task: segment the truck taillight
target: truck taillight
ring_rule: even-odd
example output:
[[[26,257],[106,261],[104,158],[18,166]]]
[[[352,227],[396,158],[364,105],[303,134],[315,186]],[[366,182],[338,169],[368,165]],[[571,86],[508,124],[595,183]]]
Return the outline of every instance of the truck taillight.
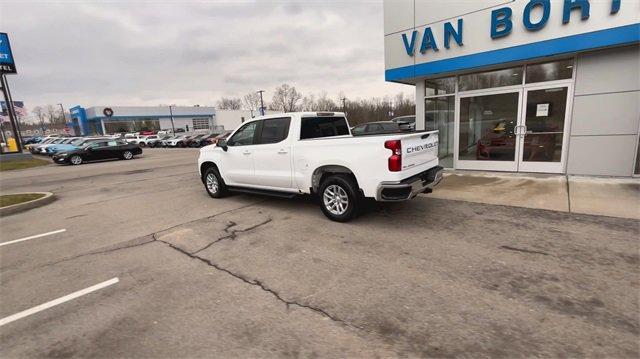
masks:
[[[401,171],[402,165],[402,159],[401,140],[389,140],[385,142],[385,148],[392,150],[392,155],[388,159],[388,167],[389,171],[394,172]]]

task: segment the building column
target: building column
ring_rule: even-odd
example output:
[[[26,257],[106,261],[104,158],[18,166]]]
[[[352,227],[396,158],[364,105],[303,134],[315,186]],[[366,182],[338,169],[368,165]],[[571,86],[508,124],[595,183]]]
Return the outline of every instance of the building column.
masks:
[[[104,122],[104,119],[100,119],[100,122],[102,130],[102,134],[105,135],[107,134]]]
[[[425,130],[425,103],[424,99],[425,91],[425,81],[421,81],[416,83],[415,88],[416,118],[416,130]]]

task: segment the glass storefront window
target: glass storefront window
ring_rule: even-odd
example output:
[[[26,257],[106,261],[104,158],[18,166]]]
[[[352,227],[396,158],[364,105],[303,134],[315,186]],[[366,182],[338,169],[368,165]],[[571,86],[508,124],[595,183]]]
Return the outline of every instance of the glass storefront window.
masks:
[[[430,98],[425,100],[425,130],[439,130],[439,157],[441,166],[449,168],[453,168],[454,140],[455,98],[455,96],[444,96],[440,97]]]
[[[151,130],[160,130],[160,124],[158,119],[154,118],[144,118],[144,119],[135,121],[129,120],[104,121],[104,125],[105,129],[108,134],[113,133],[135,132]]]
[[[426,91],[426,96],[442,95],[455,93],[455,89],[456,77],[447,77],[449,78],[431,79],[425,81],[426,87],[425,85]]]
[[[539,64],[527,65],[526,74],[526,83],[533,83],[568,79],[572,78],[574,60],[572,59],[543,63]]]
[[[459,76],[459,91],[465,91],[501,87],[506,86],[521,85],[523,78],[523,67],[512,68],[464,75]]]
[[[459,160],[515,161],[516,137],[513,131],[518,122],[518,116],[519,92],[493,95],[480,95],[472,97],[460,98]]]

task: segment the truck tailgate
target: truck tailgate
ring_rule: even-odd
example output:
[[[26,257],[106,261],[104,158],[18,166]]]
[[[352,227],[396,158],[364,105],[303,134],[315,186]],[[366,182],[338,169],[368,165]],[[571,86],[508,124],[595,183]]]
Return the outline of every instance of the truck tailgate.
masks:
[[[438,131],[430,131],[426,132],[421,132],[405,135],[401,138],[402,154],[402,170],[410,169],[432,161],[438,158]]]

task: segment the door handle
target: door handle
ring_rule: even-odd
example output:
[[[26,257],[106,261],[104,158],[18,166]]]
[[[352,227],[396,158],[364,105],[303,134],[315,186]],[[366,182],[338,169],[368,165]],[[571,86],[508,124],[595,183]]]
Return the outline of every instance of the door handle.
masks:
[[[251,152],[247,150],[246,149],[243,153],[244,155],[248,155],[252,153]]]
[[[281,154],[286,154],[289,152],[283,149],[280,150],[276,153]]]

